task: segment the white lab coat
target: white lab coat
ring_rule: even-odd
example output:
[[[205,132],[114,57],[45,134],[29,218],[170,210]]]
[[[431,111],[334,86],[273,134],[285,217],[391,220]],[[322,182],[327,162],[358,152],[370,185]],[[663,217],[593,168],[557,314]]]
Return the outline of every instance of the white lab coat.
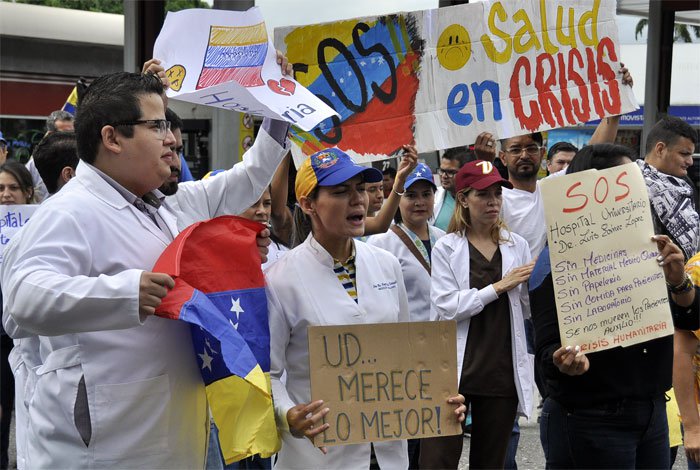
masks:
[[[288,410],[295,405],[311,401],[307,330],[307,326],[397,322],[408,321],[408,307],[400,265],[394,256],[385,251],[358,241],[354,241],[356,252],[356,276],[358,303],[354,302],[345,290],[333,271],[333,257],[310,235],[305,242],[289,252],[266,271],[271,343],[271,378],[276,416],[282,435],[283,442],[275,468],[328,468],[349,469],[368,468],[370,461],[370,444],[364,444],[329,447],[325,456],[306,438],[294,438],[289,431],[286,418]],[[405,469],[408,465],[406,440],[375,443],[375,451],[381,469]],[[286,386],[281,379],[286,369]]]
[[[152,316],[142,321],[138,314],[139,282],[142,271],[151,269],[159,255],[178,231],[193,222],[224,214],[241,212],[255,202],[269,182],[286,150],[261,130],[262,140],[245,155],[244,162],[216,178],[181,185],[177,194],[166,199],[158,212],[167,225],[168,236],[86,164],[78,164],[77,177],[41,207],[5,251],[2,276],[4,299],[3,325],[13,338],[39,335],[41,365],[26,376],[23,401],[27,404],[26,444],[26,468],[125,467],[156,468],[203,468],[209,424],[203,384],[192,351],[188,325]],[[86,446],[73,421],[79,381],[84,375],[91,430],[90,445]],[[33,366],[25,359],[14,363],[20,376]]]
[[[469,246],[466,238],[456,233],[451,233],[440,239],[432,251],[431,320],[457,320],[457,373],[460,380],[471,318],[481,312],[485,305],[497,299],[498,296],[492,284],[480,290],[469,288],[470,276],[470,265]],[[523,320],[530,317],[529,296],[526,282],[508,291],[510,308],[513,366],[515,383],[519,401],[518,413],[524,416],[529,416],[532,406],[534,387],[534,360],[532,355],[528,354]],[[509,240],[500,244],[503,274],[530,261],[529,247],[526,241],[519,235],[502,230],[501,236]]]
[[[387,232],[373,236],[368,240],[368,244],[382,248],[396,256],[400,263],[407,293],[411,322],[430,321],[430,288],[431,278],[429,273],[412,253],[398,235],[391,230]],[[430,232],[436,240],[445,235],[444,231],[434,226],[429,226]]]
[[[443,187],[439,186],[436,191],[434,198],[434,203],[433,214],[428,222],[431,226],[434,225],[437,218],[444,202],[446,191]]]

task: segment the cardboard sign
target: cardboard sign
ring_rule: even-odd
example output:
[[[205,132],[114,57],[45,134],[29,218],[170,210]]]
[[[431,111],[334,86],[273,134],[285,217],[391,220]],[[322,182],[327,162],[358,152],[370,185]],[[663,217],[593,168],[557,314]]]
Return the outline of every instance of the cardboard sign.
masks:
[[[38,204],[30,205],[0,205],[0,265],[2,262],[5,247],[16,234],[23,227],[38,208]]]
[[[277,63],[275,49],[268,37],[263,18],[258,7],[243,12],[202,9],[185,10],[175,13],[169,12],[154,46],[154,57],[160,59],[172,86],[167,93],[169,97],[183,101],[269,117],[290,122],[308,131],[325,119],[337,115],[331,108],[290,77],[283,76]]]
[[[456,349],[456,323],[452,321],[438,322],[415,322],[334,326],[315,326],[308,329],[312,400],[322,399],[330,409],[323,422],[330,423],[330,428],[315,438],[315,446],[328,446],[460,434],[462,430],[453,413],[454,407],[446,402],[447,398],[457,394]]]
[[[502,0],[305,26],[275,29],[275,44],[295,65],[297,79],[341,116],[323,121],[313,132],[294,131],[295,153],[308,155],[325,147],[336,146],[350,153],[358,162],[382,159],[397,153],[403,144],[415,143],[419,153],[474,143],[479,133],[486,131],[502,138],[581,123],[606,116],[626,113],[638,108],[631,88],[621,84],[615,2],[595,0]]]
[[[562,346],[580,345],[583,352],[594,352],[618,346],[626,346],[673,334],[673,327],[664,275],[656,260],[658,253],[656,243],[651,241],[654,231],[647,189],[640,169],[635,162],[601,171],[592,170],[544,180],[541,187],[544,203],[552,273]]]

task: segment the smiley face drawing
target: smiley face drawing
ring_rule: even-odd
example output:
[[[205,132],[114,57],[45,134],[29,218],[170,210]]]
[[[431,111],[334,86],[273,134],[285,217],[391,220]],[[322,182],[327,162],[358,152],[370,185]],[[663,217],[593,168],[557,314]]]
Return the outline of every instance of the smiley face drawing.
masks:
[[[453,71],[461,69],[467,62],[471,55],[471,40],[468,32],[462,25],[456,24],[451,24],[444,29],[438,39],[437,46],[437,57],[439,62],[445,69]]]
[[[166,70],[166,76],[170,82],[170,88],[175,91],[180,91],[185,78],[186,72],[185,68],[181,65],[175,65]]]

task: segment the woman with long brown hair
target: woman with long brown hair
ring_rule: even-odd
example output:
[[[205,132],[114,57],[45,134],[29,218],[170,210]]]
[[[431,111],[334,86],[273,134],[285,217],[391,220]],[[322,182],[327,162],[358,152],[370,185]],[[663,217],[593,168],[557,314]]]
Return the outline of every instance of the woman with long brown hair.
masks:
[[[507,230],[500,216],[502,187],[511,187],[510,183],[502,178],[490,162],[478,160],[464,165],[455,176],[456,204],[447,235],[438,240],[432,252],[431,293],[431,320],[457,320],[458,377],[460,394],[464,395],[472,413],[472,426],[469,468],[503,468],[508,443],[516,414],[527,415],[531,407],[534,382],[532,360],[527,351],[523,320],[530,315],[526,282],[532,270],[528,244],[522,237]],[[457,468],[462,449],[462,435],[423,440],[419,464],[421,468]]]

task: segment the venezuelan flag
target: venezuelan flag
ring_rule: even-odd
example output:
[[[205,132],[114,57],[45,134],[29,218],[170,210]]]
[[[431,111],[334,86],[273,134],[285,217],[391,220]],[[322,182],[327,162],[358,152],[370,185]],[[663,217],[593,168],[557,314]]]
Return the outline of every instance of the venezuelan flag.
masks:
[[[267,34],[264,22],[256,25],[243,27],[211,26],[209,40],[205,54],[204,63],[196,88],[199,89],[230,81],[235,81],[246,87],[264,86],[261,73],[267,52],[268,44]]]
[[[226,464],[257,454],[267,458],[279,450],[280,442],[274,417],[269,374],[269,334],[267,302],[255,235],[265,227],[260,224],[232,216],[222,216],[187,228],[168,246],[154,267],[154,271],[167,273],[174,277],[177,285],[169,292],[156,312],[157,315],[190,323],[195,355],[200,368],[213,418],[219,430],[219,440]]]
[[[78,89],[76,85],[70,94],[62,108],[63,111],[66,111],[74,115],[75,115],[77,109],[78,97]]]

